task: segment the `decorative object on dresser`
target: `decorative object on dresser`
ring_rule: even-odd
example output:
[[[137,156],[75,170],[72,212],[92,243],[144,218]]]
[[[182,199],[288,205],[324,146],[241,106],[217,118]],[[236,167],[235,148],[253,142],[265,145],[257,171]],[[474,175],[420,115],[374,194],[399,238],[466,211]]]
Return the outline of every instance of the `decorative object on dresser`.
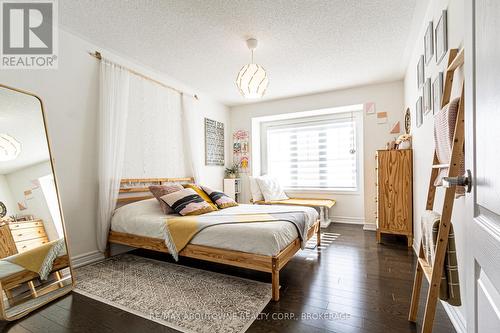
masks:
[[[403,150],[404,149],[410,149],[411,147],[411,138],[412,138],[410,134],[401,134],[396,141],[397,149]]]
[[[241,179],[239,178],[226,178],[224,179],[223,188],[223,192],[228,196],[237,202],[240,203],[241,197],[240,199],[241,189]]]
[[[14,254],[21,253],[47,243],[49,241],[44,228],[43,221],[39,219],[36,219],[31,221],[21,221],[5,223],[4,225],[0,226],[0,234],[1,238],[0,243],[0,259]]]
[[[391,234],[406,235],[409,247],[413,245],[412,208],[412,149],[404,149],[402,150],[378,150],[376,154],[376,178],[377,196],[376,200],[377,204],[376,223],[377,242],[380,243],[382,233],[387,234]]]

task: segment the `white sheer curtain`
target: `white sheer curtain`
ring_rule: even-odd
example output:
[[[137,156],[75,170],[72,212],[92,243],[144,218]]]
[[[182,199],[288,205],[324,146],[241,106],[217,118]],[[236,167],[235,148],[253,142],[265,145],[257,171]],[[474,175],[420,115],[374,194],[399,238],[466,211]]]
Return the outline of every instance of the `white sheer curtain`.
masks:
[[[190,95],[182,94],[181,95],[182,118],[184,142],[184,153],[187,163],[188,168],[196,182],[202,182],[200,171],[203,164],[204,148],[200,143],[199,136],[204,134],[202,128],[205,124],[199,119],[204,120],[199,115],[198,101]]]
[[[179,92],[163,87],[152,81],[133,75],[130,80],[129,112],[127,121],[125,159],[122,178],[142,178],[185,177],[192,174],[184,150],[185,142],[183,134],[181,100]]]
[[[106,251],[107,240],[110,224],[110,220],[114,210],[118,196],[121,176],[123,168],[124,155],[126,139],[126,128],[129,105],[129,89],[130,75],[129,71],[115,64],[102,59],[100,63],[100,84],[99,127],[99,174],[97,244],[100,251]]]

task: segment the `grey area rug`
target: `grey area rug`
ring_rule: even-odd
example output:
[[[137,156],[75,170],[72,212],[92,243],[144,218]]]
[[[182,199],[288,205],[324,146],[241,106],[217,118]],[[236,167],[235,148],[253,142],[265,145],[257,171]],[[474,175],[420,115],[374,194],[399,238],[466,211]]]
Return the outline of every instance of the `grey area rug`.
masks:
[[[185,332],[244,332],[251,324],[271,299],[271,284],[264,283],[216,273],[145,258],[128,254],[116,256],[101,262],[76,269],[76,284],[75,292],[103,302],[172,328]]]

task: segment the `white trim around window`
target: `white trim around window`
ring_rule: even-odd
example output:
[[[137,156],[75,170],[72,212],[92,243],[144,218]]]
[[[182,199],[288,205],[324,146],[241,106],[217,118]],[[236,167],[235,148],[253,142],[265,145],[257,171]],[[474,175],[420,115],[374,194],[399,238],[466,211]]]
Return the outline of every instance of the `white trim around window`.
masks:
[[[362,192],[363,184],[363,165],[362,161],[363,153],[363,134],[362,111],[356,111],[270,121],[260,123],[260,168],[262,174],[271,174],[278,177],[288,193],[313,193],[324,194],[329,193],[358,194]],[[354,153],[350,152],[350,148],[354,148]],[[269,140],[273,141],[268,145]]]

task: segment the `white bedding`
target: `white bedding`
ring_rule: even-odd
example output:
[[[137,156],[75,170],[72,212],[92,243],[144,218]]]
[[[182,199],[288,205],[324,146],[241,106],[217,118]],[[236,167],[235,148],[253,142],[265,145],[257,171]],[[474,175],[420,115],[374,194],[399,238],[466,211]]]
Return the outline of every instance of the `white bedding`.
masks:
[[[191,240],[190,244],[201,245],[225,249],[272,256],[277,254],[299,236],[294,224],[286,221],[270,222],[240,223],[215,225],[202,230]],[[116,210],[111,222],[111,230],[119,232],[160,239],[164,239],[165,220],[169,215],[164,215],[156,199],[148,199],[123,206]],[[240,204],[239,206],[223,209],[209,214],[261,213],[295,211],[305,211],[308,226],[312,225],[318,218],[318,212],[313,208],[308,207],[277,205],[252,205]]]

